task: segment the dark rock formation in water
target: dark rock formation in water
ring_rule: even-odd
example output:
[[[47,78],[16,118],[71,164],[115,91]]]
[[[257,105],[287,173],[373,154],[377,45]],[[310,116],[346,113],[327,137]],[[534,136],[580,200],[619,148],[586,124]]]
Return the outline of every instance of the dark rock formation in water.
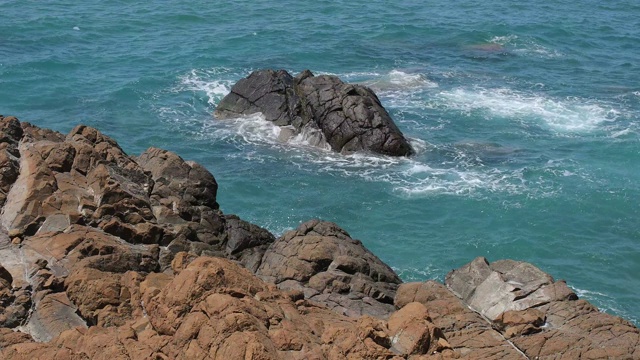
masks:
[[[601,312],[575,295],[566,285],[527,263],[505,260],[490,264],[482,257],[447,275],[446,285],[432,281],[403,284],[394,272],[336,224],[312,219],[277,239],[265,229],[218,210],[216,178],[204,168],[165,150],[151,148],[136,158],[126,155],[116,142],[93,128],[78,126],[66,136],[0,115],[0,350],[0,359],[428,359],[461,358],[475,359],[640,358],[640,331],[629,322]]]
[[[322,139],[316,139],[316,144],[326,142],[333,150],[344,153],[367,151],[394,156],[407,156],[413,154],[413,150],[407,140],[397,127],[372,90],[364,86],[345,83],[335,76],[324,75],[315,76],[307,69],[294,78],[284,70],[260,70],[237,82],[226,97],[216,106],[215,117],[222,119],[257,113],[262,113],[266,119],[279,126],[295,130],[288,136],[293,136],[299,133],[307,134],[322,133]]]

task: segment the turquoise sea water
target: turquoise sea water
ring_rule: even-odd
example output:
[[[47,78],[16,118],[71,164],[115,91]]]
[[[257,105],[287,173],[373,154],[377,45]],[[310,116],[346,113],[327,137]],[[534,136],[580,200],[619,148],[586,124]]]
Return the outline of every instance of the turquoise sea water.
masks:
[[[337,222],[409,281],[438,278],[480,255],[492,260],[510,258],[532,262],[557,278],[567,279],[576,292],[602,309],[640,323],[640,141],[640,3],[630,0],[603,3],[599,1],[405,1],[401,2],[329,1],[147,1],[0,1],[0,113],[67,133],[76,123],[88,124],[115,138],[129,154],[137,154],[150,146],[167,148],[207,166],[220,182],[219,201],[225,213],[235,213],[278,234],[306,220],[315,217]],[[277,130],[257,116],[237,121],[217,121],[211,113],[234,82],[259,68],[283,68],[295,73],[308,68],[317,74],[328,73],[371,86],[418,151],[414,158],[398,159],[361,154],[346,157],[306,146],[303,138],[284,145],[276,141]]]

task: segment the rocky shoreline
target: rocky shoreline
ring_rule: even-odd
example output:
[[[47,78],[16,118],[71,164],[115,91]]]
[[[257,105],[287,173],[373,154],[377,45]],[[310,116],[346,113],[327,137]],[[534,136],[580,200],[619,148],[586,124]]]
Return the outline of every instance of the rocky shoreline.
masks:
[[[640,359],[640,330],[624,319],[600,312],[586,301],[580,300],[563,281],[558,281],[529,263],[507,260],[490,263],[482,257],[448,274],[444,284],[433,281],[405,283],[385,264],[336,224],[313,219],[277,238],[266,230],[218,209],[216,179],[207,170],[168,151],[152,148],[137,157],[127,156],[114,140],[90,127],[78,126],[66,135],[37,127],[9,116],[0,116],[0,223],[0,359],[433,359],[456,358],[481,359]]]

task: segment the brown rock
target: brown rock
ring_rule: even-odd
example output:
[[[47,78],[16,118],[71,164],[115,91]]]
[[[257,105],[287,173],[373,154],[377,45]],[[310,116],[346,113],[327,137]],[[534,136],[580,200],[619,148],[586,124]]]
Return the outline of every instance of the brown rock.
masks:
[[[419,302],[429,309],[429,315],[434,325],[441,329],[447,344],[442,344],[442,354],[449,354],[446,356],[474,359],[524,359],[519,350],[505,340],[504,336],[494,329],[491,324],[479,315],[471,310],[442,284],[432,281],[421,283],[411,283],[403,284],[399,287],[395,301],[396,308],[401,308],[413,302]],[[453,354],[446,351],[448,345],[454,350]]]
[[[600,312],[586,301],[579,300],[563,281],[556,281],[530,264],[508,260],[490,263],[481,258],[447,276],[447,282],[464,301],[437,282],[403,284],[389,268],[335,224],[314,220],[274,241],[270,232],[231,215],[224,215],[217,207],[215,178],[203,168],[166,151],[151,149],[137,162],[122,151],[115,142],[94,129],[80,126],[66,136],[0,115],[0,203],[2,210],[0,232],[0,359],[223,359],[246,358],[277,359],[353,359],[540,358],[640,358],[638,329],[624,320]],[[470,309],[469,305],[488,317],[490,321]]]
[[[25,343],[31,342],[32,340],[31,336],[27,334],[6,328],[0,328],[0,349],[16,344]]]
[[[418,302],[411,302],[392,314],[389,319],[388,325],[390,333],[391,343],[391,350],[402,355],[423,354],[430,354],[443,350],[450,347],[446,341],[441,330],[432,323],[426,307],[422,304]]]
[[[312,220],[301,225],[295,230],[286,233],[269,246],[256,273],[264,280],[278,284],[280,288],[304,291],[307,298],[323,303],[345,314],[356,316],[368,314],[385,318],[393,308],[391,305],[397,286],[401,281],[390,268],[362,246],[361,242],[351,239],[348,234],[333,223]]]
[[[640,343],[640,331],[631,324],[619,318],[600,312],[587,302],[579,300],[563,281],[555,281],[547,274],[530,264],[511,260],[498,261],[490,264],[484,258],[478,258],[469,264],[448,274],[446,282],[469,306],[493,320],[493,326],[503,332],[504,336],[530,358],[598,358],[602,357],[615,358],[636,358],[640,356],[636,345]]]

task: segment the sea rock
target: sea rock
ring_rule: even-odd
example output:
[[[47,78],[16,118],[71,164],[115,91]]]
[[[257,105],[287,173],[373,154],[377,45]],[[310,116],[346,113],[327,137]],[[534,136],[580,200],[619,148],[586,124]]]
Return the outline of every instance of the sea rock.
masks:
[[[364,86],[344,83],[338,77],[327,75],[315,76],[307,69],[294,78],[284,70],[260,70],[252,73],[247,77],[237,82],[226,97],[222,99],[215,111],[215,117],[222,119],[257,113],[262,113],[265,119],[285,129],[284,139],[293,137],[289,130],[305,134],[316,145],[327,143],[333,150],[343,153],[350,153],[358,151],[367,151],[394,156],[407,156],[413,154],[413,150],[409,143],[397,127],[372,90]],[[317,133],[322,134],[323,139],[314,139]]]
[[[445,281],[448,287],[472,309],[485,316],[498,331],[529,358],[640,358],[640,331],[630,323],[620,318],[601,312],[584,300],[580,300],[564,281],[556,281],[549,275],[529,263],[510,260],[503,260],[490,263],[484,258],[480,257],[459,269],[453,271],[448,274]]]
[[[175,275],[167,275],[162,279],[149,280],[150,275],[139,273],[131,278],[147,278],[140,282],[131,282],[131,291],[143,299],[135,305],[144,313],[116,326],[93,325],[86,329],[81,327],[64,331],[50,342],[34,343],[27,337],[3,339],[0,355],[4,359],[66,359],[70,358],[123,359],[139,358],[170,359],[240,359],[245,358],[268,359],[392,359],[404,359],[411,354],[417,356],[439,354],[439,347],[447,341],[440,341],[437,329],[430,325],[424,309],[418,317],[411,316],[420,304],[410,304],[388,322],[366,316],[357,319],[346,317],[307,300],[296,300],[290,294],[265,283],[237,264],[222,258],[199,257],[186,264],[176,262]],[[185,257],[182,252],[176,259]]]
[[[18,120],[14,117],[4,117],[0,115],[0,206],[4,205],[8,191],[17,178],[19,173],[19,152],[17,148],[19,142],[23,135],[23,131]]]
[[[393,300],[397,286],[401,281],[392,269],[365,248],[360,241],[352,239],[348,233],[333,223],[316,220],[312,220],[300,225],[297,229],[286,233],[269,246],[256,273],[263,280],[277,284],[279,288],[303,291],[305,298],[325,304],[336,311],[352,316],[359,316],[365,314],[385,318],[393,309]]]
[[[312,220],[276,239],[267,230],[219,210],[215,177],[199,165],[184,160],[172,152],[151,148],[136,159],[125,154],[116,142],[92,128],[79,125],[66,136],[0,115],[0,189],[3,195],[0,229],[0,359],[392,359],[613,358],[640,359],[640,333],[636,327],[622,319],[603,313],[576,296],[563,281],[557,281],[532,265],[507,259],[490,264],[482,257],[446,276],[447,286],[433,281],[403,284],[394,272],[334,223]]]

